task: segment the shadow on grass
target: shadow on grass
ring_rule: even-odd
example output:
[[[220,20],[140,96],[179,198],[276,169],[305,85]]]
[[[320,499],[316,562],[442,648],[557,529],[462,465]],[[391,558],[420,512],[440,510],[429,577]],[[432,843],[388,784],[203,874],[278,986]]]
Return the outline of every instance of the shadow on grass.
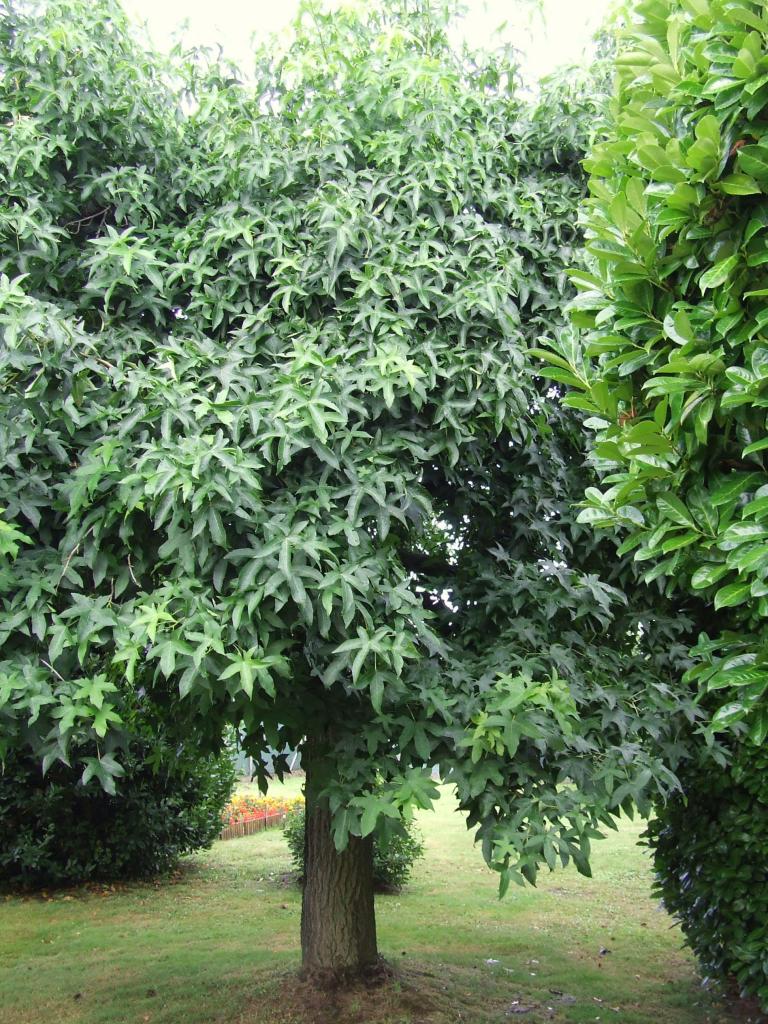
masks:
[[[442,963],[418,963],[409,961],[391,967],[388,978],[370,983],[363,982],[335,991],[321,991],[298,979],[296,974],[285,970],[261,974],[255,985],[254,996],[232,1024],[499,1024],[518,1020],[527,1024],[573,1024],[614,1021],[619,1024],[637,1019],[631,1009],[608,1005],[600,998],[584,999],[555,988],[533,994],[502,972]],[[764,1019],[754,1007],[735,1000],[720,1001],[713,995],[703,994],[701,1020],[718,1024],[740,1020],[747,1024],[763,1024]]]

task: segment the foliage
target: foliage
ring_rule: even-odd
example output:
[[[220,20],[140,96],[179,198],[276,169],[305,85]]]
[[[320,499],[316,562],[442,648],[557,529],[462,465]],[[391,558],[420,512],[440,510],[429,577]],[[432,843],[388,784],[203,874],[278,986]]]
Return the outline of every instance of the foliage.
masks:
[[[554,368],[548,376],[571,390],[565,404],[584,412],[595,435],[593,460],[604,486],[587,488],[580,522],[621,531],[620,555],[633,554],[647,582],[658,581],[660,592],[687,591],[705,602],[707,631],[698,638],[687,680],[699,686],[701,703],[715,708],[711,731],[737,730],[759,745],[766,737],[768,546],[764,512],[768,483],[763,456],[768,446],[762,389],[767,355],[764,275],[768,149],[763,148],[768,91],[767,22],[763,4],[680,0],[640,2],[622,38],[617,62],[619,89],[608,132],[589,157],[591,198],[586,211],[588,267],[572,274],[580,292],[573,314],[574,332],[563,332],[549,352],[539,352]],[[679,772],[684,791],[660,805],[649,833],[664,902],[678,917],[706,972],[722,977],[735,975],[742,990],[767,1001],[765,948],[768,907],[758,894],[764,889],[767,828],[764,754],[739,742],[732,767],[694,759]]]
[[[0,116],[6,129],[0,171],[8,201],[1,212],[0,498],[7,526],[20,532],[0,572],[0,753],[26,745],[49,767],[94,743],[119,743],[129,705],[148,697],[173,703],[175,727],[213,745],[227,723],[244,723],[247,750],[296,748],[309,733],[333,735],[326,786],[338,846],[434,802],[433,765],[450,781],[504,887],[571,859],[586,873],[597,827],[674,786],[681,737],[702,714],[676,685],[692,620],[637,587],[631,565],[575,521],[570,506],[585,487],[580,425],[529,371],[525,355],[538,336],[560,325],[575,244],[574,210],[584,184],[577,151],[600,112],[600,88],[552,83],[534,109],[519,99],[511,54],[456,54],[448,44],[445,4],[406,2],[333,13],[304,7],[289,51],[260,50],[249,81],[212,55],[176,53],[169,65],[138,43],[111,0],[56,0],[8,9],[0,30]],[[121,762],[110,754],[80,759],[83,775],[114,788]],[[562,103],[580,119],[578,132],[562,125]]]
[[[764,385],[768,375],[766,247],[768,168],[765,121],[768,104],[768,16],[762,3],[725,0],[643,0],[625,32],[617,61],[619,88],[608,132],[589,157],[591,199],[586,210],[588,268],[572,275],[580,291],[573,318],[577,333],[564,332],[547,359],[557,367],[549,375],[573,389],[568,404],[589,414],[587,424],[595,433],[595,458],[604,486],[588,490],[581,522],[619,528],[625,539],[619,551],[634,554],[646,578],[668,593],[677,588],[697,594],[708,605],[707,628],[694,651],[696,663],[687,677],[718,703],[712,729],[725,730],[745,720],[755,744],[768,736],[768,709],[763,698],[768,686],[768,481]]]
[[[688,941],[708,975],[730,981],[734,979],[743,995],[758,996],[764,1008],[768,1008],[768,890],[765,867],[768,863],[768,753],[748,745],[740,745],[728,770],[713,767],[687,766],[680,775],[685,795],[673,795],[660,818],[653,820],[646,835],[652,849],[657,877],[656,889],[668,909],[678,918]]]
[[[89,881],[149,877],[171,870],[181,855],[209,847],[220,831],[222,810],[234,786],[234,771],[230,755],[200,755],[191,744],[168,752],[163,764],[156,764],[157,739],[151,744],[136,740],[122,756],[123,774],[118,795],[107,794],[95,780],[83,785],[78,778],[79,773],[58,761],[42,779],[39,760],[16,752],[8,754],[0,779],[0,880],[5,883],[28,885],[67,885]]]
[[[221,820],[224,825],[233,825],[278,815],[283,815],[303,807],[304,801],[303,797],[297,797],[289,799],[274,796],[258,797],[241,794],[234,794],[222,810]]]
[[[399,892],[407,883],[416,860],[423,856],[424,844],[413,822],[399,821],[374,833],[373,846],[373,868],[374,886],[378,892]],[[304,872],[305,834],[305,807],[301,805],[292,807],[286,818],[283,831],[290,850],[294,869],[301,878]]]

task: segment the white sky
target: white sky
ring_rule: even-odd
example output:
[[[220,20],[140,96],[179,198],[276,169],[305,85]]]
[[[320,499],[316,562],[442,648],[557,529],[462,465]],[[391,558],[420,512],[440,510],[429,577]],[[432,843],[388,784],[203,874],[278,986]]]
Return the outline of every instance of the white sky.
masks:
[[[463,36],[472,45],[490,45],[495,41],[511,42],[524,54],[523,69],[528,80],[535,80],[562,64],[578,62],[588,46],[592,34],[599,26],[612,0],[543,0],[543,17],[533,12],[533,4],[521,3],[517,0],[463,0],[470,11],[462,29]],[[146,22],[155,44],[162,48],[169,46],[174,32],[184,22],[189,23],[183,37],[190,43],[210,45],[220,43],[226,54],[248,68],[249,41],[253,34],[262,39],[275,32],[285,31],[296,11],[298,0],[152,0],[122,0],[124,8],[140,21]],[[506,29],[494,37],[495,29],[506,21]],[[328,7],[337,6],[342,0],[327,0]]]

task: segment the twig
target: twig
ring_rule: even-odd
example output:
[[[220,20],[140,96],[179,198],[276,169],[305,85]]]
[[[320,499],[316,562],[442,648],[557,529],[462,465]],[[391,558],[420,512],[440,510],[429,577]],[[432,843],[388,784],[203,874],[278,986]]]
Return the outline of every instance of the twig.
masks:
[[[308,9],[314,23],[317,34],[318,41],[320,42],[321,49],[326,60],[326,64],[330,66],[330,58],[320,29],[320,25],[318,21],[316,8],[311,4]]]
[[[139,590],[140,589],[140,585],[134,573],[132,565],[131,557],[129,553],[127,560],[130,575],[133,582]]]
[[[41,659],[42,663],[48,668],[57,676],[60,681],[65,682],[64,678],[52,665],[43,659]]]
[[[69,554],[67,558],[56,586],[57,590],[68,569],[72,559],[79,549],[84,540],[95,530],[95,522],[88,530],[81,540]]]
[[[96,213],[80,218],[65,222],[64,226],[68,228],[76,225],[77,231],[84,224],[99,217],[103,217],[110,211],[106,208],[98,211]]]
[[[45,371],[45,367],[42,367],[35,377],[25,390],[25,395],[29,394],[29,393],[43,374]]]
[[[56,586],[57,590],[68,569],[71,561],[74,556],[80,548],[80,542],[76,546],[70,553],[67,558]]]

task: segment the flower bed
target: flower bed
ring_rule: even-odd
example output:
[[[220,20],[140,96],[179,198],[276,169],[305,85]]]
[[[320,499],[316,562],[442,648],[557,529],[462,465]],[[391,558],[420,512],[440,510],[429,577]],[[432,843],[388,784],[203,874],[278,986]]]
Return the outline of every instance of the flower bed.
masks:
[[[274,797],[254,797],[243,795],[235,795],[226,806],[222,814],[222,828],[220,839],[229,839],[251,834],[282,823],[289,812],[297,807],[303,806],[304,802],[303,797],[296,797],[288,800]]]

